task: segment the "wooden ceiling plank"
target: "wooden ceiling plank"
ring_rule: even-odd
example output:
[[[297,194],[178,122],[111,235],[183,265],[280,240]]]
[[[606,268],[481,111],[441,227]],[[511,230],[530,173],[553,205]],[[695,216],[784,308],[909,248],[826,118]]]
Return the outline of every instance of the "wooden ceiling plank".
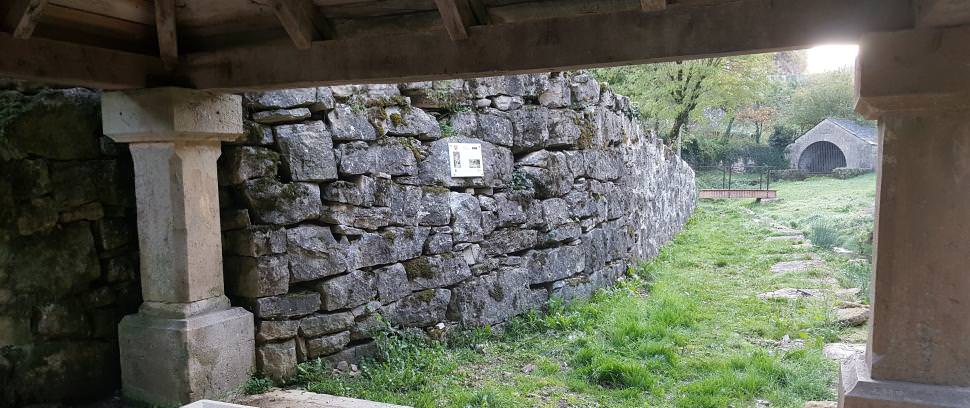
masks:
[[[154,8],[152,7],[152,3],[146,0],[49,0],[50,4],[78,10],[113,18],[149,25],[155,24]]]
[[[324,28],[316,21],[322,18],[317,11],[315,5],[309,0],[275,0],[273,6],[275,13],[296,47],[302,50],[309,49],[314,39],[319,39],[323,37],[323,33],[317,27]]]
[[[155,0],[155,17],[156,27],[160,57],[167,69],[174,69],[178,62],[179,54],[178,47],[177,26],[175,0]]]
[[[434,0],[442,20],[442,22],[450,37],[454,41],[465,40],[469,38],[468,29],[474,22],[474,17],[470,6],[466,0]]]
[[[8,32],[12,33],[15,38],[25,39],[31,36],[36,26],[37,21],[47,4],[47,0],[12,0],[7,11],[4,21],[5,28]]]
[[[50,83],[106,89],[120,89],[143,88],[149,85],[148,78],[164,75],[161,60],[157,57],[109,50],[101,48],[36,38],[28,39],[17,39],[7,33],[0,33],[0,60],[0,77],[8,77]]]
[[[469,0],[469,2],[471,9],[478,24],[483,25],[492,24],[491,19],[486,6],[481,0]]]
[[[914,4],[917,19],[916,23],[917,27],[937,27],[954,26],[970,24],[970,2],[963,0],[916,0]]]
[[[662,13],[643,13],[639,9],[623,12],[470,27],[470,37],[466,41],[449,42],[442,31],[402,33],[390,41],[377,41],[364,37],[314,43],[309,52],[269,47],[253,47],[184,56],[182,68],[190,84],[203,89],[265,89],[355,83],[387,83],[589,68],[806,48],[820,43],[857,41],[863,33],[910,29],[913,24],[913,12],[910,0],[814,0],[735,0],[730,2],[701,6],[671,8]],[[255,60],[287,61],[287,64],[252,64]],[[761,20],[766,24],[749,24]]]
[[[667,5],[667,0],[640,0],[641,10],[645,12],[651,12],[660,11],[665,9]]]

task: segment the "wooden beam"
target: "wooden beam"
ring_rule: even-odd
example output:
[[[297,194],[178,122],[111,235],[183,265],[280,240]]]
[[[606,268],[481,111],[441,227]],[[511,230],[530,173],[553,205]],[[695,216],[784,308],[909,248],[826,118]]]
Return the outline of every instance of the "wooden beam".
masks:
[[[474,24],[475,18],[472,10],[467,0],[434,0],[442,20],[442,23],[453,41],[465,40],[469,37],[468,28]]]
[[[16,39],[11,34],[0,33],[0,76],[50,83],[106,89],[119,89],[142,88],[150,85],[150,79],[154,77],[158,78],[166,75],[161,60],[155,57],[69,43],[36,38],[32,39]]]
[[[479,25],[483,25],[492,24],[490,15],[487,8],[481,0],[469,0],[470,5],[476,21]]]
[[[667,7],[667,0],[640,0],[641,10],[645,12],[651,12],[663,10]]]
[[[13,34],[14,37],[24,39],[28,38],[32,35],[38,19],[47,3],[47,0],[11,0],[3,21],[5,30]]]
[[[970,106],[970,55],[967,51],[967,46],[970,42],[970,27],[927,29],[870,34],[864,37],[860,44],[860,52],[856,67],[856,111],[870,119],[879,119],[885,112],[967,110]]]
[[[466,41],[449,42],[443,31],[402,33],[387,41],[376,41],[372,38],[354,38],[314,43],[311,49],[302,52],[278,47],[255,47],[188,55],[183,61],[186,77],[195,87],[221,89],[264,89],[352,83],[387,83],[589,68],[796,49],[829,42],[855,42],[864,32],[905,30],[913,26],[913,12],[910,0],[737,0],[701,6],[671,8],[663,13],[643,13],[639,9],[623,12],[472,27]],[[284,64],[257,64],[261,61],[288,61]]]
[[[970,24],[970,2],[963,0],[915,0],[914,5],[916,9],[916,27],[938,27],[964,25]]]
[[[175,0],[155,0],[155,18],[160,56],[166,68],[171,70],[177,65],[179,56],[178,45]]]
[[[333,34],[333,29],[324,17],[320,15],[316,7],[311,0],[275,0],[273,6],[274,11],[296,48],[303,50],[310,48],[313,41],[317,39],[332,38]]]

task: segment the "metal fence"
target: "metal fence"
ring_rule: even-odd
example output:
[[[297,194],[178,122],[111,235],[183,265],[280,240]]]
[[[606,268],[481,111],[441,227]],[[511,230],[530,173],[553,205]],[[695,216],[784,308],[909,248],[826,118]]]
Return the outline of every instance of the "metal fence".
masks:
[[[776,168],[768,166],[751,166],[733,165],[731,166],[700,166],[695,168],[697,185],[699,189],[718,189],[769,190],[771,183],[771,174]]]

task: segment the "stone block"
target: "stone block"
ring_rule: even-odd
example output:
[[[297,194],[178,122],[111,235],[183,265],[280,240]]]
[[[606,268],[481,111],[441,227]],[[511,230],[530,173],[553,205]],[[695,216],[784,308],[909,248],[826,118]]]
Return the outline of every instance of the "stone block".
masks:
[[[475,327],[500,323],[515,315],[531,309],[535,309],[542,306],[546,300],[545,291],[534,291],[528,288],[530,271],[526,268],[514,267],[500,269],[494,272],[465,281],[454,288],[448,312],[449,318],[459,322],[467,327]]]
[[[20,235],[30,235],[49,232],[57,225],[58,217],[57,205],[52,199],[45,197],[30,200],[19,205],[18,214],[16,220],[17,230]]]
[[[243,101],[244,105],[253,110],[270,110],[300,107],[308,107],[317,102],[317,88],[299,88],[295,89],[278,90],[263,92],[248,92],[243,95]]]
[[[358,176],[351,181],[339,180],[328,184],[322,191],[322,196],[325,201],[368,207],[374,204],[376,184],[373,178],[366,176]]]
[[[599,83],[595,80],[591,74],[583,72],[575,75],[570,78],[570,85],[573,103],[583,107],[599,104],[600,90],[601,90]]]
[[[276,320],[288,319],[311,314],[320,309],[321,301],[319,293],[313,292],[295,292],[285,295],[260,298],[254,300],[252,306],[253,312],[259,319]]]
[[[225,284],[229,294],[251,298],[287,294],[290,278],[290,273],[285,255],[272,255],[268,256],[251,257],[241,256],[225,256]]]
[[[140,314],[125,316],[119,327],[119,340],[123,393],[128,398],[150,404],[163,405],[182,404],[202,398],[218,399],[235,390],[247,380],[254,365],[255,346],[253,315],[240,308],[231,309],[194,316],[186,319],[161,319]]]
[[[279,153],[267,148],[248,146],[227,146],[218,160],[218,177],[220,185],[235,185],[255,178],[276,176],[280,160]]]
[[[477,116],[477,122],[478,126],[475,133],[469,136],[475,137],[487,142],[506,147],[511,147],[514,142],[514,129],[512,121],[506,113],[490,109],[487,109]]]
[[[350,343],[350,331],[345,331],[336,334],[324,336],[317,338],[306,340],[307,348],[307,358],[315,358],[333,354],[340,351]]]
[[[397,137],[387,137],[371,144],[360,142],[344,143],[338,147],[341,173],[351,175],[368,174],[375,175],[381,173],[389,174],[393,176],[412,175],[417,173],[417,157],[420,153],[420,143],[416,139]]]
[[[449,232],[434,232],[427,240],[424,247],[424,253],[431,255],[440,254],[451,251],[454,243],[450,227],[443,227]]]
[[[387,118],[383,123],[383,128],[388,136],[404,136],[416,138],[420,140],[434,140],[439,139],[443,136],[438,122],[435,118],[419,108],[413,107],[404,107],[392,106],[384,108]]]
[[[530,252],[529,267],[531,272],[530,279],[530,284],[538,284],[563,279],[582,272],[586,268],[583,247],[578,245],[566,246],[544,250],[538,250]]]
[[[4,106],[9,113],[17,112],[6,119],[2,131],[5,135],[6,143],[0,150],[0,156],[17,159],[32,155],[58,160],[82,160],[99,158],[100,152],[98,138],[103,134],[100,115],[100,95],[96,92],[80,88],[60,90],[45,90],[31,96],[26,96],[13,92],[0,93],[0,106]]]
[[[279,146],[285,167],[292,180],[296,181],[319,182],[328,181],[337,179],[337,167],[330,133],[322,121],[315,121],[299,124],[277,126],[274,130],[278,146]]]
[[[300,325],[300,321],[296,320],[284,320],[278,321],[262,320],[258,322],[256,330],[256,341],[260,343],[270,342],[274,342],[282,340],[291,339],[297,335]]]
[[[97,221],[104,218],[104,208],[100,202],[93,202],[61,212],[58,218],[58,222],[64,224],[79,221]]]
[[[271,343],[262,345],[256,348],[255,362],[258,371],[278,384],[284,384],[294,377],[297,373],[297,367],[296,346],[293,339],[278,343]]]
[[[410,290],[408,282],[408,276],[404,265],[397,263],[385,267],[374,269],[371,274],[373,277],[373,285],[377,295],[377,299],[382,303],[389,303],[400,299],[409,294]]]
[[[40,335],[51,338],[64,337],[85,337],[91,334],[91,326],[85,314],[77,312],[83,309],[77,304],[70,305],[62,303],[49,303],[37,307],[34,313],[35,328],[35,332]]]
[[[541,106],[552,108],[566,108],[570,106],[572,102],[571,86],[568,79],[561,75],[554,75],[549,80],[549,85],[546,91],[541,94],[538,99]]]
[[[288,257],[292,282],[300,282],[314,280],[342,273],[348,270],[346,255],[347,249],[345,244],[338,242],[333,236],[329,228],[320,226],[305,225],[288,230],[286,234],[287,238]]]
[[[291,183],[285,184],[271,178],[260,178],[244,182],[241,193],[243,201],[257,222],[266,224],[283,225],[295,224],[306,220],[318,218],[322,208],[322,203],[318,185],[306,183]]]
[[[134,241],[136,233],[133,229],[134,223],[128,219],[122,218],[105,218],[93,223],[96,240],[99,249],[103,251],[108,251],[120,248]]]
[[[28,199],[38,197],[51,192],[51,182],[49,173],[47,160],[41,159],[24,159],[26,160],[13,161],[7,162],[0,166],[12,187],[12,197],[19,199]]]
[[[491,106],[501,111],[506,111],[518,109],[523,107],[524,101],[522,97],[516,96],[499,95],[491,98]]]
[[[267,226],[251,226],[247,228],[223,232],[223,252],[227,254],[252,257],[284,253],[287,249],[287,230],[282,228]]]
[[[473,275],[463,258],[452,253],[446,253],[441,255],[420,257],[407,261],[404,265],[410,285],[411,291],[449,286],[459,282]]]
[[[295,108],[293,109],[278,109],[274,110],[257,112],[253,114],[253,118],[257,123],[271,125],[297,122],[311,118],[311,113],[309,109],[305,108]]]
[[[510,254],[526,250],[534,247],[537,243],[538,232],[534,230],[524,229],[511,228],[505,229],[497,230],[482,242],[481,246],[483,251],[487,254],[492,256]]]
[[[513,162],[512,153],[509,149],[478,139],[453,136],[434,141],[427,145],[426,156],[419,162],[417,177],[407,178],[408,184],[431,185],[450,187],[502,187],[510,180]],[[450,154],[448,150],[448,143],[476,143],[481,144],[484,163],[484,177],[460,178],[454,178],[450,176]]]
[[[341,225],[370,230],[373,230],[390,225],[393,213],[391,209],[386,207],[359,207],[350,205],[338,204],[332,204],[324,207],[319,220],[328,223]]]
[[[428,289],[407,296],[396,302],[381,307],[381,315],[385,317],[390,324],[403,327],[429,327],[446,320],[447,308],[451,298],[451,291],[447,289]]]
[[[73,207],[95,201],[99,201],[107,205],[129,205],[133,195],[130,178],[127,172],[123,173],[115,160],[89,160],[85,161],[55,162],[50,164],[51,181],[53,196],[58,205],[62,207]]]
[[[512,121],[514,132],[512,151],[517,154],[538,150],[544,148],[549,138],[549,130],[547,124],[549,120],[549,109],[542,107],[528,106],[521,109],[509,112],[510,117]]]
[[[322,304],[322,310],[329,311],[352,308],[366,303],[376,298],[377,292],[374,283],[374,276],[370,272],[356,270],[349,273],[316,283],[313,288],[317,291]]]
[[[370,141],[377,140],[378,136],[376,129],[369,121],[364,112],[355,112],[350,106],[344,105],[338,105],[326,115],[330,125],[332,138],[336,141]]]
[[[473,194],[451,192],[450,195],[449,204],[452,215],[452,219],[453,237],[455,242],[479,242],[484,238],[481,224],[482,216],[481,208],[477,199]]]
[[[120,387],[117,350],[111,342],[83,340],[60,340],[62,341],[38,342],[28,346],[8,347],[0,358],[0,375],[3,374],[4,356],[16,369],[15,374],[8,376],[0,389],[0,398],[6,397],[5,401],[13,401],[8,395],[14,394],[23,404],[49,402],[79,400],[95,400],[113,393]]]
[[[354,324],[354,315],[350,312],[340,312],[342,313],[324,314],[317,314],[306,317],[299,321],[299,332],[302,337],[306,338],[310,338],[341,332],[349,329]]]
[[[423,189],[415,186],[410,186],[398,184],[391,180],[387,179],[379,179],[376,181],[375,198],[374,204],[385,207],[391,212],[388,218],[389,224],[404,226],[414,226],[419,224],[422,204]]]
[[[418,224],[424,226],[442,226],[447,225],[451,222],[450,192],[448,189],[440,187],[423,187],[420,205],[420,211],[418,214]]]
[[[4,243],[0,241],[9,255],[6,259],[0,259],[0,270],[10,271],[6,286],[21,294],[42,294],[58,297],[88,288],[89,283],[100,277],[100,267],[96,252],[94,238],[88,224],[84,222],[64,224],[61,228],[48,233],[23,237]]]

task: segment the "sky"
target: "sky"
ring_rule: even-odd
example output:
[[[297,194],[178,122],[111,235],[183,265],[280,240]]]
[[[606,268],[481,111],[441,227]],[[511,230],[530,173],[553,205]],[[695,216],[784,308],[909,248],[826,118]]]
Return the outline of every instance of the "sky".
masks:
[[[818,73],[831,71],[847,66],[853,66],[858,52],[858,45],[822,45],[808,49],[807,73]]]

